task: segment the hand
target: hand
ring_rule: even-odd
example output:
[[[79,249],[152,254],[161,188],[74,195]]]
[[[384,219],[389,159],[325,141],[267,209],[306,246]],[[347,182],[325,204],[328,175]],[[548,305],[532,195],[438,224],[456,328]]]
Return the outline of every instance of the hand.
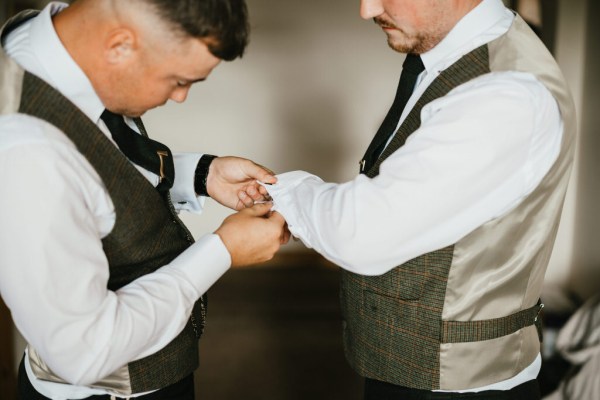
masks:
[[[252,207],[256,201],[265,201],[270,199],[265,188],[258,184],[257,180],[266,183],[274,183],[277,181],[273,172],[249,160],[236,157],[216,157],[210,165],[206,185],[209,196],[221,204],[235,210],[240,210],[246,207]]]
[[[242,266],[267,261],[272,258],[279,248],[289,240],[290,234],[284,219],[278,212],[271,212],[271,203],[257,204],[250,208],[244,209],[227,217],[215,232],[220,237],[230,254],[232,261],[232,266]]]

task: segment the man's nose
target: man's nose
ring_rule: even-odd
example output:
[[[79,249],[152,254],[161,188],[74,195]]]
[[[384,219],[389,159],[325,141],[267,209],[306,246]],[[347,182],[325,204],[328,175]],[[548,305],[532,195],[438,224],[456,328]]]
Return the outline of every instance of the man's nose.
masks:
[[[360,16],[364,19],[371,19],[383,14],[384,11],[381,0],[361,0],[360,7]]]
[[[189,91],[189,87],[179,87],[174,90],[171,94],[170,99],[178,103],[183,103],[187,98]]]

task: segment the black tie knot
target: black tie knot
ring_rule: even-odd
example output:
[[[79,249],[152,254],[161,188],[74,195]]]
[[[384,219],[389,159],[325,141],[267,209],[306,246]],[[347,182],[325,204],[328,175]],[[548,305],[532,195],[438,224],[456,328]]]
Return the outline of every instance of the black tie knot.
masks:
[[[174,167],[172,155],[168,147],[161,143],[138,133],[127,125],[122,115],[115,114],[108,110],[106,110],[102,113],[101,118],[106,125],[119,148],[129,160],[147,170],[152,172],[160,177],[160,182],[157,188],[161,193],[165,193],[171,188],[174,181]]]
[[[425,68],[420,56],[412,53],[407,55],[403,63],[403,73],[405,71],[414,74],[418,75],[425,70]]]

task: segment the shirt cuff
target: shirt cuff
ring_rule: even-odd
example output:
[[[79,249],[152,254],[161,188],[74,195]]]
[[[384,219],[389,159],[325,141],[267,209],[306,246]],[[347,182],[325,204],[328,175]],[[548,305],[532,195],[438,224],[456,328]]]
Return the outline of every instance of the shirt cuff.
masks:
[[[187,211],[200,214],[203,210],[206,197],[196,195],[194,188],[194,176],[197,164],[203,154],[196,153],[174,153],[175,175],[174,184],[170,191],[172,201],[174,206],[177,211]]]
[[[214,234],[207,234],[199,239],[190,247],[169,264],[169,267],[174,268],[182,272],[198,292],[198,296],[204,294],[224,273],[228,271],[231,265],[231,257],[227,249],[218,235]]]
[[[322,179],[314,175],[304,171],[293,171],[277,175],[277,183],[270,185],[263,184],[274,201],[272,211],[277,211],[285,218],[288,228],[294,237],[301,239],[304,244],[309,248],[313,248],[310,232],[306,228],[304,223],[301,224],[304,208],[300,205],[300,197],[295,189],[300,185],[304,185],[310,182],[318,184],[324,183]]]

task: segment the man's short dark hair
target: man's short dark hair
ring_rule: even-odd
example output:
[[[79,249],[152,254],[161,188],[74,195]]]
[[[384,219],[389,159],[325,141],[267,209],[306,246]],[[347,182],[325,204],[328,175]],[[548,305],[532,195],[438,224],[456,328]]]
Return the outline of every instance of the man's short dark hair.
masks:
[[[144,0],[149,4],[154,7],[159,16],[168,23],[185,35],[205,40],[211,53],[218,58],[229,61],[242,56],[248,43],[249,30],[247,5],[244,0]]]

